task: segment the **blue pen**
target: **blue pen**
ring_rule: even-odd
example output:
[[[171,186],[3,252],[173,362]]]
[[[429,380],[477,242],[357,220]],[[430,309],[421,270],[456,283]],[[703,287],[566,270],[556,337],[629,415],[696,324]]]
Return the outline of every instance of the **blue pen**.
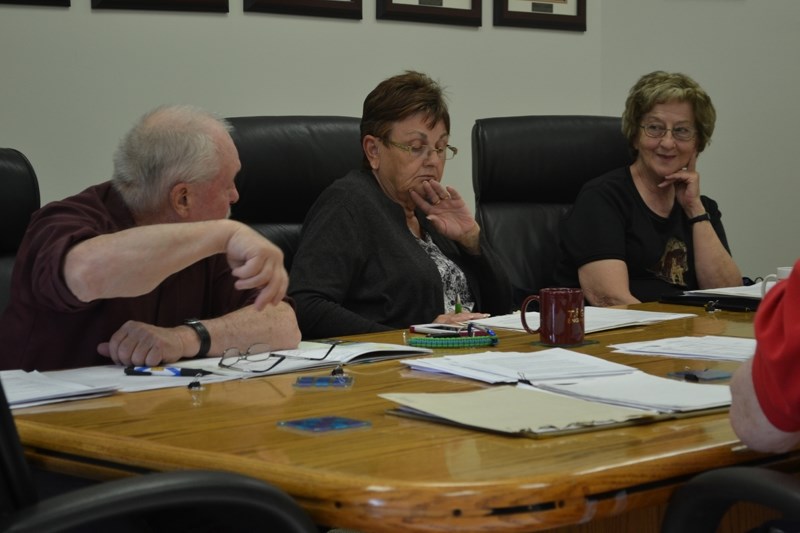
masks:
[[[129,366],[125,368],[125,374],[133,376],[156,376],[179,377],[187,377],[204,376],[213,373],[204,369],[185,368],[162,366],[151,367],[143,366]]]

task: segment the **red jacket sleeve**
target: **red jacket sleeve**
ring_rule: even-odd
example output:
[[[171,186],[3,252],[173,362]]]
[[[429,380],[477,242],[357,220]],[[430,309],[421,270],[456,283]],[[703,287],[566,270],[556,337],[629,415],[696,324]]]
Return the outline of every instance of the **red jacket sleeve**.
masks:
[[[789,278],[775,285],[767,294],[761,303],[755,319],[755,333],[757,345],[752,372],[754,387],[762,410],[770,422],[778,429],[788,432],[800,431],[800,259],[795,265]]]

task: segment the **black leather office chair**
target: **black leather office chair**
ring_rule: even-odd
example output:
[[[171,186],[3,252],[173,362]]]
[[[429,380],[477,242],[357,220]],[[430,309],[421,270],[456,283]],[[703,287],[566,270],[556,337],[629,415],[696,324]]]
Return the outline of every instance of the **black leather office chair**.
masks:
[[[32,213],[40,207],[40,195],[37,177],[31,164],[21,152],[10,148],[0,148],[0,210],[3,214],[3,224],[0,233],[0,315],[9,301],[12,270],[17,250],[28,225]]]
[[[140,526],[148,531],[181,531],[185,520],[186,531],[195,530],[199,520],[207,518],[221,526],[220,531],[278,531],[288,533],[318,533],[318,529],[302,508],[284,492],[259,480],[238,474],[209,471],[185,471],[144,475],[94,485],[40,500],[28,465],[25,458],[1,382],[0,385],[0,532],[52,533],[66,531],[117,531],[124,525],[123,531],[138,531]]]
[[[474,125],[472,135],[473,161],[473,183],[476,206],[476,218],[488,240],[505,262],[518,304],[524,296],[553,285],[553,274],[558,254],[560,221],[573,202],[585,182],[615,168],[630,164],[632,159],[627,142],[621,132],[620,118],[599,116],[517,116],[479,119]]]
[[[757,467],[727,467],[698,474],[674,492],[669,502],[661,529],[662,533],[705,533],[717,531],[719,525],[725,514],[734,504],[741,502],[749,502],[761,505],[781,513],[783,517],[780,522],[788,525],[775,530],[787,533],[800,531],[800,479],[784,473]]]
[[[243,167],[236,179],[240,200],[232,208],[232,218],[244,222],[258,230],[283,250],[286,269],[290,270],[292,260],[299,244],[301,229],[306,213],[322,191],[330,184],[350,171],[361,167],[363,154],[360,141],[360,119],[352,117],[318,116],[254,116],[229,118],[235,129],[232,135]]]

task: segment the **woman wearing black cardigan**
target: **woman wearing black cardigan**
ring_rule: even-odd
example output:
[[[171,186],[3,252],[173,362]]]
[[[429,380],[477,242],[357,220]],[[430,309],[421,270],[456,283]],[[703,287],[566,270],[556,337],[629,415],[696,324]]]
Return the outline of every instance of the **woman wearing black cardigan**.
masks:
[[[299,324],[306,339],[406,328],[413,323],[457,323],[512,311],[511,286],[503,268],[481,234],[481,230],[460,194],[453,188],[441,184],[445,162],[458,152],[448,144],[450,121],[441,86],[422,73],[408,72],[382,81],[365,99],[361,125],[364,169],[352,171],[325,190],[307,215],[300,245],[290,273],[290,296],[295,300]]]

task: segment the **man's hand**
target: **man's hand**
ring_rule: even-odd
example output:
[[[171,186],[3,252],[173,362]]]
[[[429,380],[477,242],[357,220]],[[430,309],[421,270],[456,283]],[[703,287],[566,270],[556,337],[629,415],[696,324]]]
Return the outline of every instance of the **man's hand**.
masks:
[[[181,326],[174,328],[164,328],[130,320],[125,323],[118,331],[113,334],[109,342],[105,342],[98,345],[98,353],[109,358],[116,364],[126,366],[154,366],[173,363],[184,357],[189,349],[184,343],[188,335],[195,335],[191,329]]]
[[[228,239],[226,253],[228,262],[232,269],[232,274],[239,279],[235,283],[236,288],[240,290],[253,289],[260,289],[260,293],[257,297],[254,305],[257,310],[262,310],[268,305],[277,305],[283,300],[288,288],[289,278],[283,263],[283,253],[281,249],[266,239],[256,231],[242,224]]]

